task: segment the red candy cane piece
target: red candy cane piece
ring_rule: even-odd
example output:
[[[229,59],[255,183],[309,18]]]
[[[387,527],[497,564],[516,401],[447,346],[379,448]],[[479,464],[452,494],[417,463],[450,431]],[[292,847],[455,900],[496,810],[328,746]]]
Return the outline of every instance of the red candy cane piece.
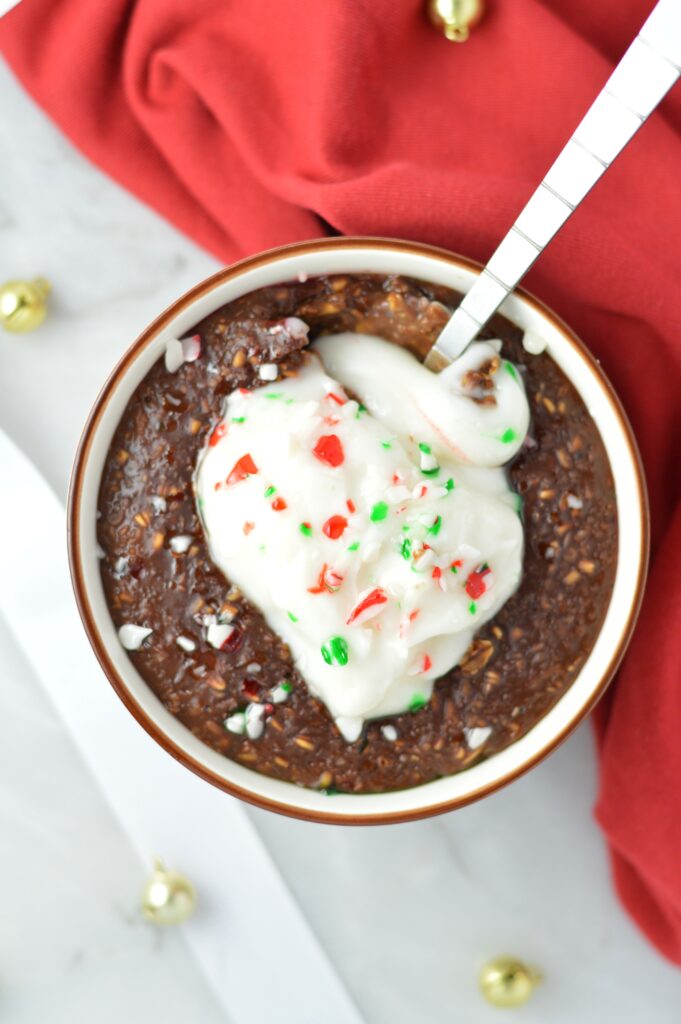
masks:
[[[272,501],[271,506],[274,511],[277,512],[285,510],[288,507],[286,502],[282,497],[277,497]]]
[[[442,572],[442,570],[439,566],[435,566],[432,571],[432,578],[443,592],[445,592],[447,588],[446,582]]]
[[[323,525],[322,530],[325,535],[331,539],[336,540],[340,538],[347,527],[347,519],[341,515],[333,515]]]
[[[325,587],[329,593],[334,593],[339,589],[344,579],[345,578],[334,570],[328,569],[324,578]]]
[[[340,406],[346,404],[347,398],[338,395],[332,392],[327,393],[327,397],[333,401]]]
[[[331,593],[335,593],[340,587],[345,578],[334,570],[330,569],[325,562],[321,570],[315,587],[308,588],[308,592],[314,594],[318,594],[326,592]]]
[[[375,588],[363,597],[355,607],[348,618],[346,624],[351,625],[355,623],[361,618],[362,622],[366,621],[382,611],[382,606],[387,603],[387,596],[382,588]]]
[[[228,426],[227,422],[224,420],[217,424],[211,434],[208,442],[210,447],[216,446],[221,439],[227,434]]]
[[[491,571],[488,566],[484,568],[476,569],[470,573],[466,581],[465,586],[466,593],[474,600],[476,600],[483,596],[487,589],[485,578]]]
[[[256,474],[258,470],[250,454],[248,452],[238,460],[227,478],[226,483],[230,485],[237,483],[247,478],[248,476]]]
[[[327,564],[324,564],[319,574],[317,584],[313,587],[308,588],[308,592],[312,594],[319,594],[324,592],[326,588],[325,585],[325,577],[327,569]]]
[[[345,456],[342,444],[338,436],[334,434],[320,436],[312,451],[318,460],[324,464],[329,466],[335,468],[343,464]]]

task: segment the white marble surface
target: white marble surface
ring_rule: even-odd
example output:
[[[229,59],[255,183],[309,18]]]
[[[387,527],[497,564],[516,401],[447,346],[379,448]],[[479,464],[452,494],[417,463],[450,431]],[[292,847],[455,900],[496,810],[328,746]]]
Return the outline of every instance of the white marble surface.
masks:
[[[256,811],[252,818],[369,1023],[490,1024],[498,1019],[557,1024],[628,1024],[644,1019],[660,1024],[679,1024],[681,974],[651,951],[621,911],[610,888],[604,845],[591,817],[596,781],[592,736],[587,725],[531,775],[483,803],[428,823],[373,829],[310,826]],[[144,873],[15,645],[0,623],[0,887],[0,1019],[11,1024],[141,1022],[163,1017],[167,1023],[226,1020],[208,993],[179,932],[157,935],[135,917],[137,894]],[[55,285],[51,318],[37,333],[24,337],[0,336],[0,425],[28,453],[61,496],[65,495],[72,456],[88,408],[107,371],[140,329],[173,298],[215,268],[215,262],[90,167],[32,105],[0,65],[0,279],[45,274]],[[486,1006],[476,992],[475,973],[485,958],[505,950],[525,957],[545,970],[546,981],[528,1006],[505,1015]]]

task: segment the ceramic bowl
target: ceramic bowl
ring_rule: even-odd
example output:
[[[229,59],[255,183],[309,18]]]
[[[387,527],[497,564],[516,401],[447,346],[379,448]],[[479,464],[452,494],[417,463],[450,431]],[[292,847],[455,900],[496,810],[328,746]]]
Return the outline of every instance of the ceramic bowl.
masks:
[[[519,289],[506,300],[501,311],[515,324],[543,336],[551,356],[580,393],[599,430],[609,458],[615,484],[619,524],[618,563],[613,591],[600,633],[580,673],[562,698],[527,734],[506,749],[460,773],[416,787],[378,795],[325,794],[256,773],[208,748],[168,711],[143,681],[119,641],[104,598],[96,550],[96,509],[102,468],[115,428],[136,386],[164,351],[167,339],[182,336],[195,324],[222,305],[253,290],[305,275],[366,272],[406,275],[467,292],[481,268],[474,262],[440,249],[409,242],[367,238],[331,238],[275,249],[232,265],[193,288],[156,319],[129,348],[105,384],[91,411],[76,457],[69,502],[69,538],[72,579],[84,626],[104,671],[122,701],[148,733],[185,766],[223,790],[259,806],[301,818],[324,822],[367,824],[407,821],[451,810],[488,795],[537,764],[573,731],[605,691],[622,657],[633,630],[643,590],[648,551],[648,515],[644,480],[637,446],[625,414],[600,365],[568,327],[542,303]]]

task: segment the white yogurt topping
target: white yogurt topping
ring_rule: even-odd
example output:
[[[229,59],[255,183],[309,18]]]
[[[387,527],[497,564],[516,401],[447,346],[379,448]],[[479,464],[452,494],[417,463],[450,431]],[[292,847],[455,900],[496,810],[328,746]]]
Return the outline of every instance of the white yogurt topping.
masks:
[[[517,587],[521,573],[523,534],[501,466],[521,444],[530,414],[518,375],[500,366],[493,376],[496,405],[478,405],[462,393],[457,376],[433,375],[406,352],[378,338],[351,335],[321,340],[317,347],[336,379],[328,376],[316,355],[309,355],[299,374],[252,392],[237,390],[226,399],[223,415],[200,459],[195,478],[196,494],[213,561],[262,611],[272,629],[286,641],[310,690],[325,702],[346,740],[357,739],[365,720],[418,708],[430,698],[434,680],[459,662],[478,627],[494,615]],[[498,351],[492,343],[476,343],[462,358],[461,373],[485,363]],[[370,412],[348,399],[342,385],[351,388]],[[257,733],[263,723],[253,720],[249,733]],[[216,628],[208,639],[219,647]],[[498,440],[509,429],[514,439]]]
[[[529,408],[519,375],[512,364],[497,357],[501,342],[478,342],[473,344],[441,374],[431,373],[407,351],[376,337],[351,332],[323,338],[314,345],[329,373],[358,395],[374,416],[400,434],[410,434],[429,445],[433,454],[478,466],[501,466],[519,450],[529,425]],[[493,376],[494,391],[467,391],[462,382],[465,374],[496,358],[501,364]],[[486,394],[494,397],[496,405],[484,405],[472,400],[471,396],[481,398]]]

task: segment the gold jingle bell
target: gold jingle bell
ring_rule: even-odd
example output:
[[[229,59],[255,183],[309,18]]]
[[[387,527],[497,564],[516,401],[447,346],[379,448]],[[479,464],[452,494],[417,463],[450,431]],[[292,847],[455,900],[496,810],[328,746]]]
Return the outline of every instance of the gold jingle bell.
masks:
[[[178,924],[190,917],[196,908],[196,894],[193,885],[185,876],[167,869],[160,858],[155,858],[153,872],[145,886],[142,895],[142,912],[144,917],[155,924],[166,926]]]
[[[502,956],[490,961],[483,967],[479,977],[480,992],[491,1005],[502,1008],[518,1007],[528,1001],[542,978],[539,971],[510,956]]]
[[[448,40],[458,42],[463,42],[467,40],[471,29],[481,20],[484,10],[484,0],[428,0],[428,15],[433,25],[441,31]]]
[[[42,323],[47,313],[47,297],[51,289],[50,283],[43,278],[37,278],[32,281],[23,281],[19,280],[9,281],[0,287],[0,323],[6,330],[17,333],[32,331]]]

